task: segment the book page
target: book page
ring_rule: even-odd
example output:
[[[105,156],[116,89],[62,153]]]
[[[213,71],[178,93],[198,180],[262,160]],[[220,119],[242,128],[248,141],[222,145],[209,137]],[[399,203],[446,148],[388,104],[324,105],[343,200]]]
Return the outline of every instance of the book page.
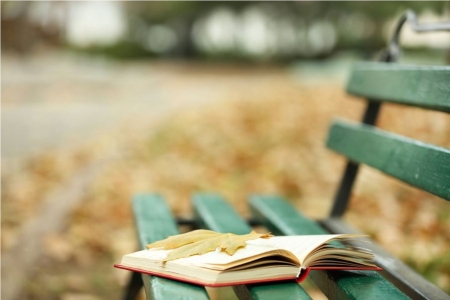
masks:
[[[336,239],[363,236],[361,235],[337,234],[331,235],[313,235],[291,236],[275,236],[268,239],[258,239],[247,241],[247,244],[252,245],[256,245],[270,247],[287,250],[293,253],[298,259],[302,263],[303,263],[307,255],[323,244],[331,240]]]
[[[256,245],[247,244],[246,248],[240,248],[235,254],[231,255],[224,252],[211,252],[201,255],[197,255],[177,260],[177,263],[198,266],[202,266],[214,269],[227,269],[237,265],[243,264],[264,257],[277,255],[290,257],[294,260],[298,260],[296,258],[285,251],[281,249],[274,248],[269,245]]]
[[[247,241],[247,246],[238,250],[234,255],[229,255],[224,252],[210,252],[205,254],[182,258],[172,261],[166,263],[171,264],[201,267],[218,270],[225,270],[264,257],[280,255],[288,258],[292,261],[296,261],[299,266],[304,262],[306,256],[326,242],[335,239],[359,236],[357,235],[339,234],[341,235],[320,235],[298,236],[275,236],[267,239],[261,238]],[[154,264],[163,265],[163,260],[171,250],[153,249],[141,251],[126,255],[125,257],[137,258],[150,261]]]
[[[285,251],[266,245],[248,245],[244,248],[239,249],[234,255],[229,255],[224,252],[209,252],[205,254],[182,258],[172,261],[167,262],[167,264],[189,265],[193,266],[210,268],[211,269],[222,270],[267,256],[280,255],[286,255]],[[168,254],[171,250],[153,249],[148,250],[144,250],[123,256],[132,258],[143,259],[158,264],[163,265],[162,261]],[[288,257],[290,256],[294,261],[296,258],[288,253],[287,253]]]

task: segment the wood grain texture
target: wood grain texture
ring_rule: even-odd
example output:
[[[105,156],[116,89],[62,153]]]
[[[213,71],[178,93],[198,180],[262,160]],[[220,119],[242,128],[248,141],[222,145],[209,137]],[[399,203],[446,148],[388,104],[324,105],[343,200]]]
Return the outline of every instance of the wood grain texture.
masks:
[[[154,194],[137,195],[133,200],[133,210],[141,249],[145,249],[146,244],[160,240],[179,233],[177,225],[169,207],[161,196]],[[204,287],[183,283],[153,276],[142,275],[146,292],[146,298],[155,300],[160,299],[210,299]]]
[[[348,93],[379,101],[383,101],[409,105],[435,110],[446,112],[450,112],[450,66],[413,66],[385,63],[363,62],[355,65],[352,69],[350,78],[347,87]]]
[[[192,199],[195,214],[199,224],[206,228],[221,232],[229,232],[239,234],[249,233],[252,229],[234,210],[221,196],[213,194],[195,194]],[[241,299],[271,300],[272,299],[311,299],[307,293],[296,283],[273,283],[261,285],[243,285],[234,287],[235,294]]]
[[[333,299],[410,299],[376,272],[372,271],[363,271],[359,272],[351,271],[315,271],[310,273],[310,277],[328,298]],[[282,198],[275,196],[267,196],[255,195],[249,198],[249,202],[253,215],[266,225],[271,231],[287,235],[320,234],[328,234],[328,232],[315,222],[306,218],[302,215],[291,205]]]
[[[450,201],[450,150],[448,149],[431,145],[398,135],[387,132],[367,125],[349,123],[342,121],[335,121],[330,130],[327,143],[328,147],[344,155],[354,162],[366,164],[407,183],[436,195]]]

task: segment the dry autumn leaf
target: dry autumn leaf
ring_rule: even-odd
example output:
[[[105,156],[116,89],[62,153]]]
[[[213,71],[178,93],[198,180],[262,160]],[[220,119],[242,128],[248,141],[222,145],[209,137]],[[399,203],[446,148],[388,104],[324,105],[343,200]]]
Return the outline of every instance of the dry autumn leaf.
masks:
[[[182,246],[196,242],[202,240],[208,239],[216,236],[221,234],[210,230],[196,230],[182,234],[171,236],[167,238],[145,246],[149,249],[152,248],[158,248],[162,247],[166,250],[174,249]]]
[[[270,233],[257,233],[253,231],[251,233],[243,235],[239,235],[228,233],[219,233],[207,230],[196,230],[187,233],[169,237],[169,238],[147,245],[147,249],[154,248],[158,248],[162,247],[167,250],[173,249],[163,261],[164,262],[186,257],[203,254],[214,251],[218,249],[225,252],[230,255],[232,255],[240,248],[245,247],[246,241],[258,238],[268,238],[272,236]]]

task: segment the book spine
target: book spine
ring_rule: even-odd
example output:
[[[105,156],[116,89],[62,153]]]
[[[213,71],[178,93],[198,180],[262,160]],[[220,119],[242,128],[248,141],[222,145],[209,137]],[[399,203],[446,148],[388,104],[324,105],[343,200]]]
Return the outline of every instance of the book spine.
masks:
[[[299,283],[305,280],[308,276],[310,272],[310,268],[299,267],[299,271],[296,277],[296,281]]]

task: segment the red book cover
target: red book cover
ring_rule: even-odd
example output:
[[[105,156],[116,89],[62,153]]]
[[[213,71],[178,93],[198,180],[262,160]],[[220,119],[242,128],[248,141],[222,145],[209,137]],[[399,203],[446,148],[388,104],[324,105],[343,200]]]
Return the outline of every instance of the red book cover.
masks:
[[[283,281],[295,281],[299,283],[305,280],[309,276],[310,271],[315,270],[333,270],[352,271],[356,270],[360,271],[365,270],[381,271],[382,269],[378,267],[357,268],[347,267],[313,267],[302,269],[298,277],[294,276],[272,278],[270,279],[252,279],[236,281],[229,281],[225,283],[211,283],[207,282],[197,281],[193,279],[189,279],[184,277],[163,273],[151,271],[144,270],[121,265],[116,263],[113,267],[117,268],[131,271],[149,275],[161,277],[169,279],[174,280],[185,282],[196,285],[206,286],[213,287],[219,287],[250,284],[270,282]]]

